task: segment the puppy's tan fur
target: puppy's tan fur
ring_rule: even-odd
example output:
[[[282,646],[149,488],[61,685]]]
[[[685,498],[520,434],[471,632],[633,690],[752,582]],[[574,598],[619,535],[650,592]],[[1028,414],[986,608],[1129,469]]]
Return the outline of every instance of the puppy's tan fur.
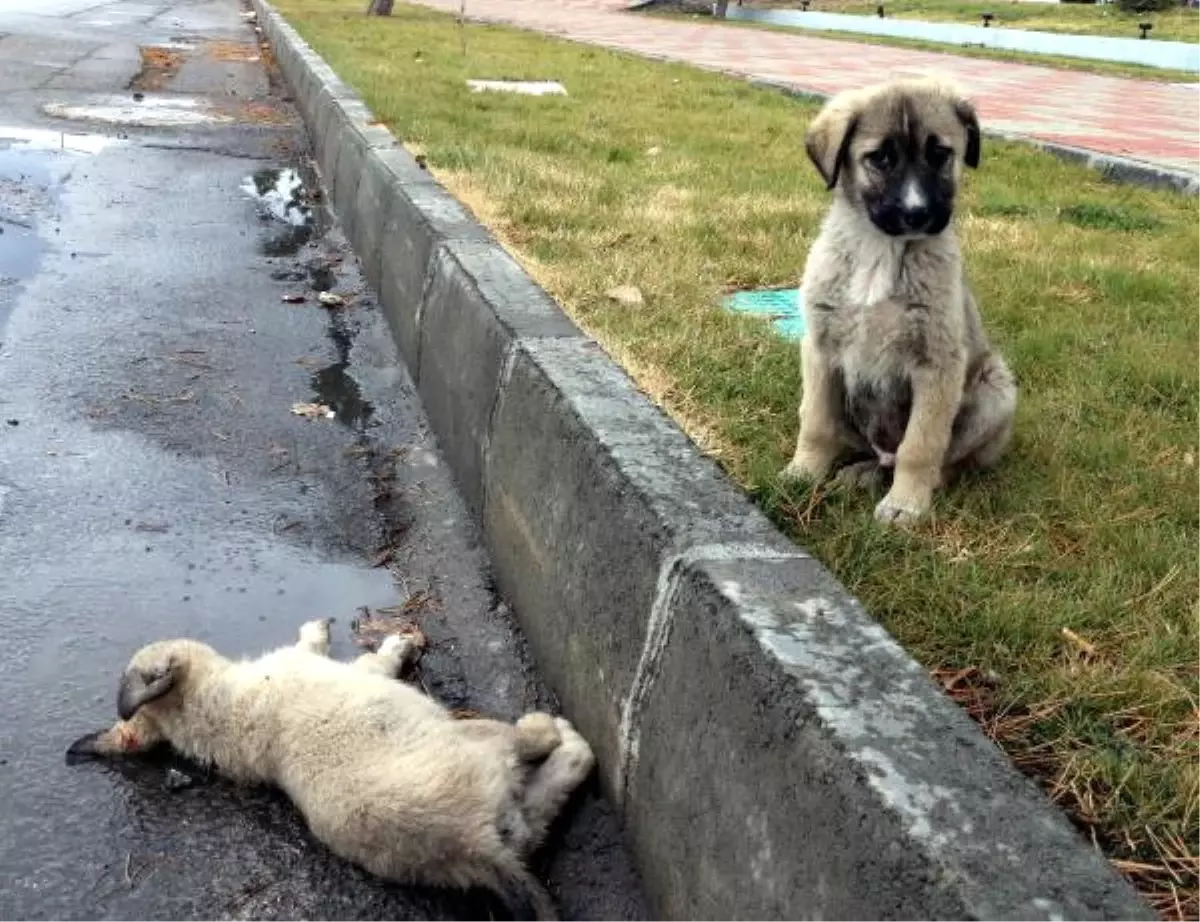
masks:
[[[927,513],[935,490],[952,474],[968,466],[986,467],[996,463],[1010,441],[1017,386],[1003,358],[991,347],[966,279],[953,223],[933,235],[888,236],[873,221],[866,203],[879,195],[883,178],[870,158],[886,139],[907,131],[917,142],[943,145],[953,152],[935,178],[941,195],[951,203],[965,160],[975,166],[979,156],[978,123],[970,103],[951,85],[937,78],[891,82],[845,93],[830,101],[810,127],[806,150],[835,193],[831,208],[809,255],[802,284],[807,330],[801,346],[803,386],[799,435],[794,457],[783,474],[816,482],[830,476],[841,463],[852,462],[838,476],[849,483],[882,482],[894,464],[892,487],[875,509],[881,521],[910,521]],[[900,413],[899,442],[893,453],[881,451],[850,409],[852,404],[882,418],[896,405],[897,390],[908,396],[909,413]]]
[[[275,784],[287,793],[305,817],[314,835],[337,854],[389,880],[455,887],[485,886],[540,918],[553,917],[554,907],[545,891],[525,868],[525,860],[541,843],[552,820],[593,766],[593,751],[568,722],[537,711],[512,724],[489,720],[455,720],[442,705],[394,678],[418,654],[411,640],[391,637],[379,650],[346,664],[329,659],[328,622],[312,622],[302,627],[299,643],[250,661],[231,661],[204,644],[189,640],[158,642],[137,651],[123,677],[119,707],[125,719],[111,729],[79,740],[71,750],[103,755],[141,751],[161,741],[240,782]]]

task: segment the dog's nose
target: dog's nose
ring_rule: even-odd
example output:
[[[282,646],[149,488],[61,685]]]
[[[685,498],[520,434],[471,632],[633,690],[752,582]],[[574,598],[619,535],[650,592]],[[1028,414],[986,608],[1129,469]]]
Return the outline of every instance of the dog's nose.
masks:
[[[905,208],[902,213],[904,222],[907,228],[912,231],[918,231],[924,229],[929,223],[931,215],[929,208],[923,205]]]

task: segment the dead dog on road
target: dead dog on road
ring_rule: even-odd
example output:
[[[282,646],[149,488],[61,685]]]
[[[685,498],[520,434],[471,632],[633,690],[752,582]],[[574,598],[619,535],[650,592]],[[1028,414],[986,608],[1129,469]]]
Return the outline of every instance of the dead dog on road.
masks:
[[[415,638],[390,635],[377,650],[347,664],[329,658],[329,620],[305,623],[297,643],[249,661],[231,661],[196,640],[151,643],[136,653],[122,676],[118,697],[119,724],[74,742],[70,755],[112,756],[144,751],[161,742],[237,781],[278,785],[301,811],[315,837],[340,856],[390,881],[460,888],[485,887],[499,894],[518,917],[554,918],[556,912],[548,894],[524,863],[544,840],[548,826],[594,766],[593,750],[566,720],[534,711],[513,724],[485,719],[457,720],[444,706],[395,678],[421,651]]]
[[[910,522],[928,513],[935,490],[962,469],[990,467],[1001,457],[1011,439],[1017,395],[1016,382],[1002,356],[991,347],[965,276],[959,246],[951,222],[962,166],[978,167],[981,149],[980,128],[974,107],[955,87],[938,77],[896,80],[840,94],[829,101],[807,131],[806,151],[834,194],[832,205],[807,260],[802,285],[807,332],[801,343],[802,382],[799,435],[793,459],[781,475],[818,483],[835,472],[843,484],[883,486],[891,474],[891,488],[875,508],[876,519],[887,522]]]

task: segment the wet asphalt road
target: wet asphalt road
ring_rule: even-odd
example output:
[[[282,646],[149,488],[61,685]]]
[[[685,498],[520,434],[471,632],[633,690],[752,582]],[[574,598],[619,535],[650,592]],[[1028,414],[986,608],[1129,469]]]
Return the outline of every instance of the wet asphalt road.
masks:
[[[330,856],[309,837],[290,804],[272,792],[238,788],[166,757],[114,766],[64,763],[70,741],[113,720],[116,676],[135,647],[165,636],[194,636],[234,655],[288,642],[305,619],[335,615],[335,656],[352,655],[351,624],[363,614],[416,621],[432,641],[419,679],[448,704],[511,718],[534,705],[554,706],[533,673],[508,612],[490,589],[486,561],[373,302],[335,226],[317,218],[312,235],[261,215],[240,186],[255,170],[307,166],[304,141],[282,89],[272,83],[235,2],[0,1],[0,439],[0,828],[0,916],[7,918],[340,918],[435,919],[503,917],[503,909],[483,894],[452,895],[383,885]],[[611,812],[592,787],[564,820],[540,867],[567,918],[642,918],[645,912]],[[314,281],[350,298],[348,308],[331,312],[315,304]],[[333,407],[335,419],[306,420],[291,413],[293,404],[310,400]],[[305,304],[282,303],[291,292],[305,292]]]

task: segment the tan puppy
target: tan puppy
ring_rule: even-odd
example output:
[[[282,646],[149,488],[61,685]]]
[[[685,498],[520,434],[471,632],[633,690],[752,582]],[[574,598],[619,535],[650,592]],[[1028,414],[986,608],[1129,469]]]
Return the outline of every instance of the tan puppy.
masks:
[[[839,481],[865,485],[883,483],[892,474],[891,489],[876,507],[876,519],[887,522],[916,520],[929,510],[934,492],[950,475],[968,466],[987,467],[998,461],[1010,441],[1017,394],[1015,380],[1001,356],[991,348],[965,277],[958,242],[950,222],[962,166],[978,166],[981,134],[973,106],[952,86],[942,80],[923,78],[894,81],[841,94],[830,101],[811,125],[806,142],[808,154],[834,193],[833,203],[807,261],[802,284],[807,330],[801,348],[803,387],[797,448],[784,477],[820,482],[845,463]]]

